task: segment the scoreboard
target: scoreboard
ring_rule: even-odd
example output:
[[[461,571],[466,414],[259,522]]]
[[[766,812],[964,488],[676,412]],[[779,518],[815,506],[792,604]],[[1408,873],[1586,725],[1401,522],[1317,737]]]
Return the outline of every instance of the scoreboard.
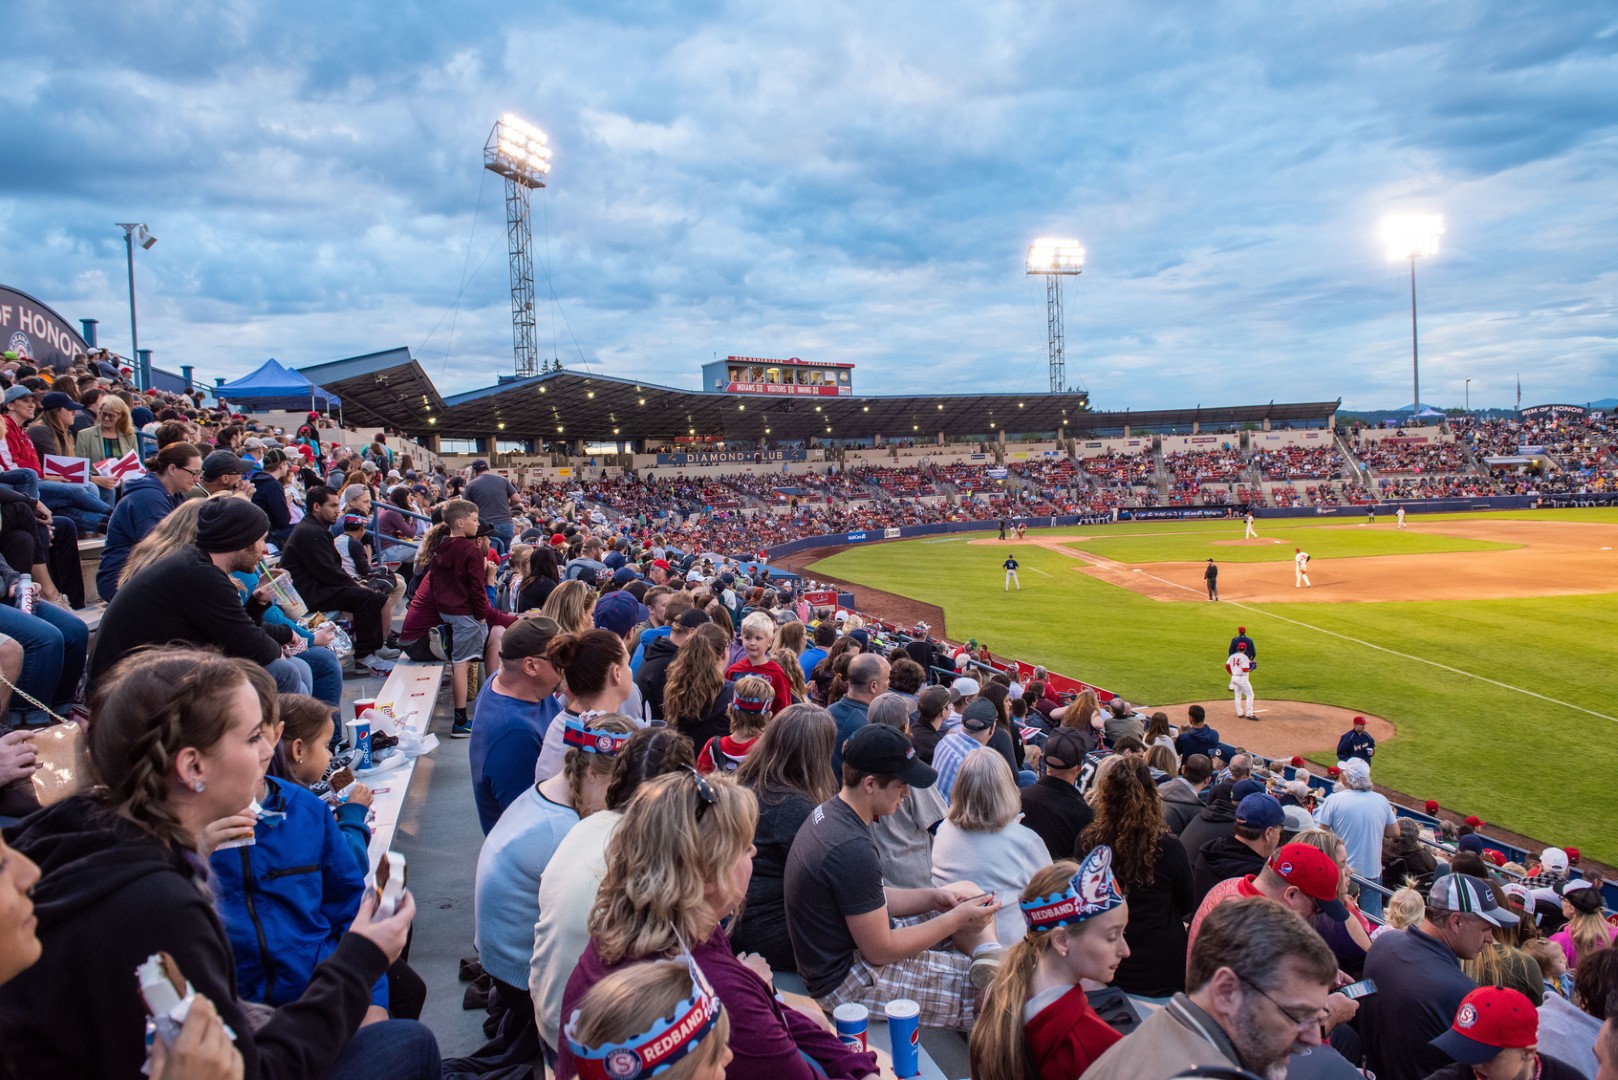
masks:
[[[703,366],[703,390],[707,392],[785,397],[828,397],[851,396],[853,364],[805,361],[797,358],[781,359],[739,356],[728,356],[722,360],[712,362]]]

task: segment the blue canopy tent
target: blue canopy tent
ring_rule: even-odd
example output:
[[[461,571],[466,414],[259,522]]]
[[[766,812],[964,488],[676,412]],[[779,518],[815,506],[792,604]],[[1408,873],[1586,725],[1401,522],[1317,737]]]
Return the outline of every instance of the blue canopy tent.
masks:
[[[340,407],[341,399],[311,382],[301,374],[282,366],[272,357],[250,374],[230,382],[219,382],[215,389],[216,398],[254,409],[315,410],[329,410]]]

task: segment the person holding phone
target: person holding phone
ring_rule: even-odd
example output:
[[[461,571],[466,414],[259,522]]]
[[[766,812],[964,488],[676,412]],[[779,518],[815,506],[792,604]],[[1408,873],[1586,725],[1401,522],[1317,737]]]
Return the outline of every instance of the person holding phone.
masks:
[[[876,1013],[893,999],[908,998],[921,1004],[921,1026],[970,1031],[975,1016],[977,993],[991,982],[1004,951],[994,935],[994,919],[1001,905],[976,884],[964,880],[929,889],[883,889],[880,858],[870,828],[877,818],[896,812],[910,786],[928,787],[938,775],[918,758],[909,739],[896,729],[878,724],[859,729],[844,745],[842,787],[838,794],[815,809],[795,837],[786,865],[784,888],[789,936],[809,993],[827,1012],[844,1003],[859,1003]]]

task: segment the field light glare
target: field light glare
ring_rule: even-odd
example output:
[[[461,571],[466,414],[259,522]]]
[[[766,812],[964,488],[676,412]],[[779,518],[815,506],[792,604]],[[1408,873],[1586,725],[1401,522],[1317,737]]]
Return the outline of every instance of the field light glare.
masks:
[[[1085,250],[1082,244],[1076,240],[1052,238],[1038,238],[1030,245],[1027,253],[1025,266],[1027,274],[1057,274],[1076,275],[1082,272],[1085,259]]]
[[[1439,237],[1445,233],[1442,215],[1397,215],[1385,218],[1381,227],[1381,236],[1389,259],[1396,260],[1417,257],[1433,257],[1439,252]]]

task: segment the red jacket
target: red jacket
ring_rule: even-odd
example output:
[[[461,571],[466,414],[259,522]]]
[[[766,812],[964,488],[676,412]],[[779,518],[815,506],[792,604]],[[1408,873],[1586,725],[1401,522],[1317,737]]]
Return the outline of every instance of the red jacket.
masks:
[[[493,626],[507,627],[516,621],[516,615],[497,611],[489,603],[486,589],[485,560],[475,541],[464,537],[451,537],[442,541],[433,552],[426,577],[417,588],[399,636],[403,641],[416,641],[449,615],[467,615]]]
[[[1101,1054],[1124,1037],[1103,1021],[1090,1006],[1084,988],[1076,985],[1064,995],[1037,1013],[1024,1027],[1029,1049],[1041,1080],[1071,1080],[1082,1075]]]
[[[6,433],[5,437],[7,464],[9,468],[22,469],[31,469],[37,473],[43,471],[35,446],[25,431],[8,413],[5,417]]]

